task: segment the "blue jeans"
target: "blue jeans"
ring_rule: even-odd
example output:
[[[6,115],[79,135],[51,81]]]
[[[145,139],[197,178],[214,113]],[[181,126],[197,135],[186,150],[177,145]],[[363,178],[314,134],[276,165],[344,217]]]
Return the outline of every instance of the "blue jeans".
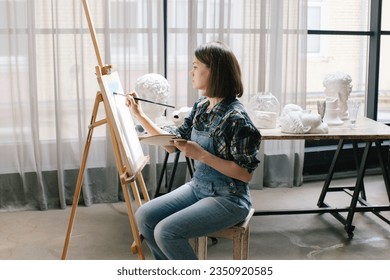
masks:
[[[234,225],[245,219],[248,213],[251,203],[237,195],[230,195],[232,192],[226,185],[219,188],[210,183],[208,188],[203,181],[201,185],[195,179],[169,193],[151,200],[140,207],[135,214],[138,227],[140,231],[152,252],[155,259],[168,259],[185,260],[198,259],[189,242],[190,238],[202,236]]]

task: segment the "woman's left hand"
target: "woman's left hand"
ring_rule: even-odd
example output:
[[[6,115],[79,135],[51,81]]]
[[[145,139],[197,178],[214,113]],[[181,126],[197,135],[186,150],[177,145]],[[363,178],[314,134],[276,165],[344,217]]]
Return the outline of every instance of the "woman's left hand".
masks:
[[[198,161],[204,163],[225,175],[232,178],[240,180],[244,182],[248,183],[252,178],[253,173],[249,172],[248,169],[244,168],[240,166],[232,160],[227,160],[216,156],[201,147],[200,145],[193,141],[174,141],[173,143],[175,147],[183,153],[187,157]]]
[[[202,155],[204,155],[205,150],[199,145],[196,142],[192,141],[174,141],[174,146],[182,152],[184,156],[185,156],[192,159],[201,161]]]

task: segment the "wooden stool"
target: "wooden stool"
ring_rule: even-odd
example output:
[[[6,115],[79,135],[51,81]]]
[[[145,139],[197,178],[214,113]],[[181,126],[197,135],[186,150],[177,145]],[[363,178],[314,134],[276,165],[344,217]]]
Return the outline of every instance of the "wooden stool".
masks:
[[[254,209],[252,208],[247,216],[244,221],[232,227],[216,232],[209,234],[210,237],[216,237],[225,238],[233,240],[233,260],[244,260],[248,259],[249,247],[249,224],[250,220],[254,213]],[[195,239],[195,251],[197,254],[199,260],[203,260],[207,259],[207,236],[203,236]]]

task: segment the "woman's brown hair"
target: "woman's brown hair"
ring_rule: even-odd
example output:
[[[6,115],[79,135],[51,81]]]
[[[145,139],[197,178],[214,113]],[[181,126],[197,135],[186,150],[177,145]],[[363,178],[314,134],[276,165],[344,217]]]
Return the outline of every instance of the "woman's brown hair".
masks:
[[[210,69],[210,73],[208,86],[206,92],[209,97],[225,98],[228,97],[241,97],[243,93],[243,86],[241,78],[241,72],[239,64],[234,54],[226,44],[220,41],[208,43],[199,46],[195,51],[195,57]]]

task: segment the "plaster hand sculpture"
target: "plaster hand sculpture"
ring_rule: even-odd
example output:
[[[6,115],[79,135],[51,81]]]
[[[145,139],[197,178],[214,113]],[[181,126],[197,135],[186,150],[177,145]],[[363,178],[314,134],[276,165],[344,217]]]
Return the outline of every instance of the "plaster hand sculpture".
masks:
[[[168,82],[165,77],[159,74],[154,73],[150,73],[142,76],[137,79],[135,89],[139,96],[142,98],[161,103],[166,103],[170,93],[170,86]],[[157,106],[153,104],[145,102],[141,104],[144,111],[153,121],[157,121],[163,115],[165,108],[162,106]]]
[[[249,113],[254,124],[258,128],[275,128],[276,126],[277,117],[280,111],[280,105],[277,99],[272,93],[268,92],[260,92],[255,95],[250,99],[249,104]]]
[[[322,122],[320,114],[312,114],[308,112],[303,110],[300,106],[293,104],[287,104],[283,109],[280,118],[281,131],[285,133],[304,134],[304,133],[313,134],[324,134],[328,133],[328,128],[327,124]]]
[[[352,90],[351,79],[350,75],[346,74],[342,72],[330,72],[324,79],[323,84],[325,88],[325,93],[327,97],[336,98],[338,99],[339,117],[343,120],[348,119],[348,109],[347,102],[350,94]]]

